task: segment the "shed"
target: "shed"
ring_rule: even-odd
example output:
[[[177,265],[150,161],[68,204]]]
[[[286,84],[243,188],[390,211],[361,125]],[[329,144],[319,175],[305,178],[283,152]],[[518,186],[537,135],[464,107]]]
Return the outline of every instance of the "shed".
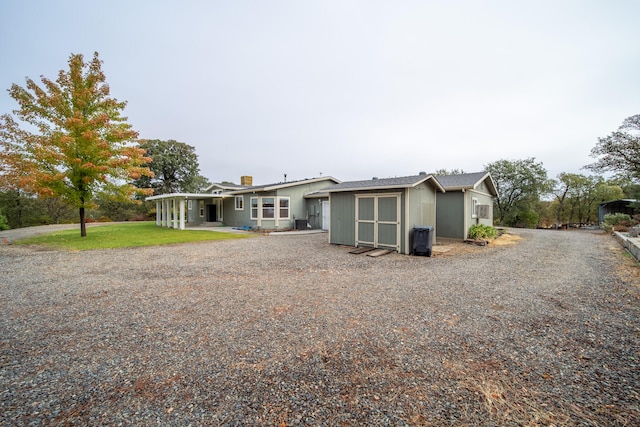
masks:
[[[602,223],[606,214],[623,213],[632,216],[640,211],[637,206],[640,206],[640,200],[632,199],[619,199],[598,204],[598,224]]]
[[[404,254],[410,254],[410,233],[413,228],[419,226],[436,226],[436,192],[446,191],[433,175],[421,173],[419,175],[359,181],[342,182],[325,190],[329,195],[330,224],[329,229],[329,242],[335,244],[391,249]]]
[[[480,172],[450,175],[440,175],[435,177],[447,192],[438,194],[436,229],[436,236],[449,238],[464,239],[468,238],[468,230],[473,224],[493,225],[493,203],[497,193],[495,184],[489,172]]]

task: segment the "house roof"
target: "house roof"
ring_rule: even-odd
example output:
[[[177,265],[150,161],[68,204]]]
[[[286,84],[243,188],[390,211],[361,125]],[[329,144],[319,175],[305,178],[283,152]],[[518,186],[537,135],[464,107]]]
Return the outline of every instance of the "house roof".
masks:
[[[227,190],[231,191],[243,189],[249,187],[245,185],[239,185],[231,183],[213,183],[205,189],[205,192],[208,192],[215,187],[225,190]]]
[[[415,187],[425,181],[429,181],[435,186],[438,191],[445,192],[445,190],[441,184],[435,179],[433,175],[421,174],[419,175],[400,177],[355,181],[343,182],[323,190],[330,193],[335,192],[355,191],[388,189],[409,188]]]
[[[495,184],[492,179],[489,172],[485,171],[480,172],[452,175],[440,175],[435,177],[447,191],[453,191],[467,189],[474,189],[484,181],[487,180],[487,185],[493,194],[497,194]]]
[[[294,181],[275,183],[271,184],[255,186],[251,186],[228,192],[231,194],[241,194],[258,192],[267,191],[272,191],[290,187],[309,184],[319,182],[327,181],[331,181],[338,184],[342,182],[330,176],[317,178],[307,179]]]

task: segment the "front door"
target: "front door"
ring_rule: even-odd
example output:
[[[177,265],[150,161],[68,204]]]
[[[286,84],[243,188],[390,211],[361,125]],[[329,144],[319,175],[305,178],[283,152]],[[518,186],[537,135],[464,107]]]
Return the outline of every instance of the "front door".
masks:
[[[214,204],[210,204],[209,206],[208,204],[207,222],[216,222],[217,220],[217,206]]]
[[[356,196],[356,246],[369,246],[377,248],[400,250],[400,194],[393,194],[385,195],[368,195]]]

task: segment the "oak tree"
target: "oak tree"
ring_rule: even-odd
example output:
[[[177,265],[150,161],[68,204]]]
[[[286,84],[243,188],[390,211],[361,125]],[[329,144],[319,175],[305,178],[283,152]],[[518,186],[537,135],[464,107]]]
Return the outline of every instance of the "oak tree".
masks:
[[[147,155],[152,159],[148,166],[153,173],[153,177],[144,176],[134,182],[137,186],[145,188],[150,187],[154,189],[154,194],[163,194],[183,192],[198,192],[203,190],[210,184],[206,178],[200,175],[198,157],[193,146],[173,140],[147,140],[140,143],[146,151]]]
[[[550,183],[547,177],[547,172],[542,163],[537,163],[534,157],[522,160],[500,160],[486,165],[485,169],[490,172],[496,186],[497,195],[493,203],[498,213],[498,221],[500,225],[518,225],[522,223],[529,226],[534,225],[531,216],[534,212],[534,206],[542,194],[548,193]]]
[[[96,52],[90,62],[86,63],[82,54],[72,54],[68,61],[69,69],[60,71],[55,82],[41,75],[41,86],[30,78],[26,78],[26,88],[13,83],[8,92],[20,107],[12,113],[0,116],[0,188],[18,188],[47,197],[57,197],[79,209],[81,236],[86,236],[85,209],[92,206],[92,200],[96,194],[103,193],[115,194],[121,197],[130,197],[135,191],[151,195],[152,190],[136,188],[129,182],[142,176],[152,176],[151,171],[143,165],[151,161],[137,142],[138,134],[121,114],[127,103],[110,97],[110,90],[101,67],[102,63]]]
[[[637,181],[640,180],[640,115],[635,115],[625,119],[620,127],[609,135],[603,138],[599,138],[597,144],[591,151],[591,156],[598,159],[596,162],[585,167],[597,172],[611,171],[616,173],[620,177],[628,176],[633,178]]]

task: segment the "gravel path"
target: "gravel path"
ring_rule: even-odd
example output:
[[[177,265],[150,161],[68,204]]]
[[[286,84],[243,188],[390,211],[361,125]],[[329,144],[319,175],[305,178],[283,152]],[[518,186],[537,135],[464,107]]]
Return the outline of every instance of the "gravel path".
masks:
[[[523,238],[514,245],[478,247],[453,244],[452,251],[429,258],[392,254],[377,258],[348,254],[348,248],[328,245],[326,235],[282,236],[107,251],[67,252],[0,245],[0,311],[0,425],[58,425],[288,425],[640,425],[640,333],[638,283],[625,282],[615,265],[627,261],[610,235],[579,231],[511,230]]]

